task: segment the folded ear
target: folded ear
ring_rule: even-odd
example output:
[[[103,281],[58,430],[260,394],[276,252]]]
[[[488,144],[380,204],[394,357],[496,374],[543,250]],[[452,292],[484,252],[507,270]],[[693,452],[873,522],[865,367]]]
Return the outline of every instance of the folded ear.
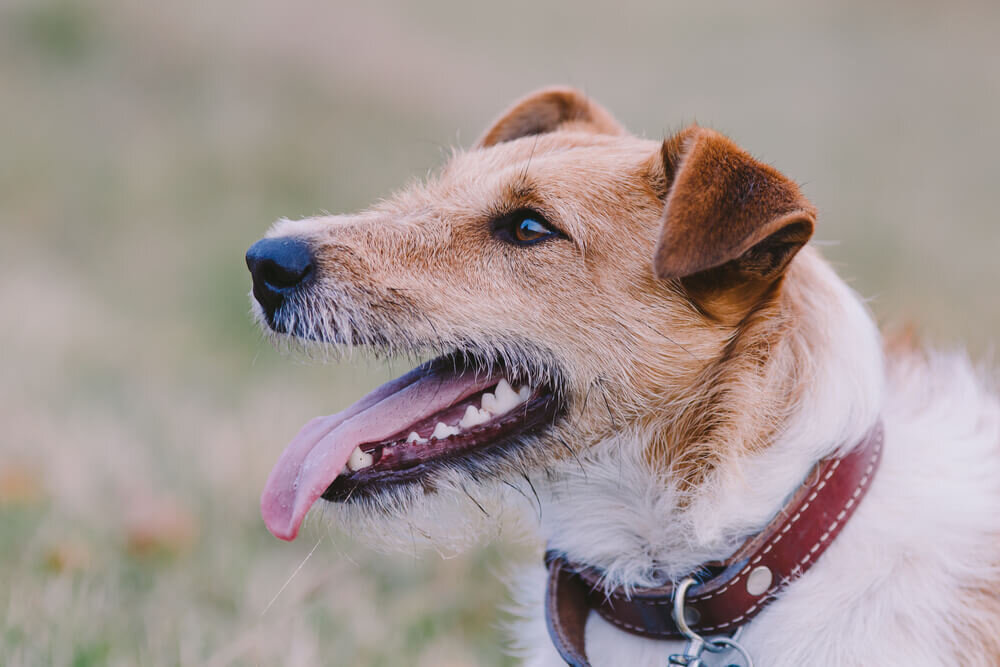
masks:
[[[653,263],[656,275],[662,279],[678,278],[701,293],[717,292],[728,287],[740,287],[743,291],[760,292],[781,276],[794,256],[813,234],[816,210],[803,196],[796,185],[773,168],[757,161],[720,133],[694,126],[664,142],[661,153],[668,187],[662,228]]]
[[[608,112],[575,89],[567,87],[549,87],[531,94],[518,101],[500,116],[476,143],[477,148],[486,147],[523,137],[547,133],[560,129],[572,129],[603,134],[619,135],[624,133],[624,129]]]

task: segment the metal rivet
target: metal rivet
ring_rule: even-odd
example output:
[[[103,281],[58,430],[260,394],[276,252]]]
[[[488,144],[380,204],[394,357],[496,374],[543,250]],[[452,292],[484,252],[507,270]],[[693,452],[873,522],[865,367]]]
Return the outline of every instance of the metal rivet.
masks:
[[[751,571],[746,582],[746,588],[748,593],[754,596],[758,596],[766,592],[770,587],[773,580],[773,576],[771,570],[765,566],[758,566]]]

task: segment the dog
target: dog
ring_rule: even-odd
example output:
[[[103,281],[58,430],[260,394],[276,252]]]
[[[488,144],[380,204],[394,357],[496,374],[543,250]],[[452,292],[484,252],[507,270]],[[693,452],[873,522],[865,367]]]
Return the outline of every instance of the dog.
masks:
[[[362,347],[384,356],[433,357],[339,413],[309,421],[280,457],[261,496],[264,521],[277,538],[293,540],[312,505],[378,545],[411,549],[415,540],[457,550],[495,529],[498,516],[519,515],[547,551],[546,564],[524,566],[511,582],[520,615],[513,628],[515,650],[527,665],[858,665],[1000,665],[1000,402],[990,375],[962,355],[885,342],[864,304],[809,244],[817,213],[793,182],[713,130],[693,125],[660,142],[629,135],[608,111],[572,88],[550,88],[528,95],[506,110],[468,151],[456,152],[439,173],[358,214],[280,221],[247,252],[255,316],[274,339],[323,350]],[[706,626],[695,605],[707,601],[700,614],[722,614],[723,620]]]

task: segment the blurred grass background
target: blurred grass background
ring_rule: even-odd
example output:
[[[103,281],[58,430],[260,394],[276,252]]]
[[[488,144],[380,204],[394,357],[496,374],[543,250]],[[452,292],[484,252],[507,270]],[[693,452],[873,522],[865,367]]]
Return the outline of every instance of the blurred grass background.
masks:
[[[377,365],[316,366],[280,357],[250,324],[243,252],[277,217],[355,210],[442,162],[445,146],[468,143],[514,98],[549,82],[578,85],[610,108],[632,129],[657,139],[693,120],[719,129],[798,180],[822,212],[817,240],[885,323],[912,321],[932,340],[987,354],[1000,326],[997,191],[1000,180],[1000,4],[995,2],[687,3],[640,2],[540,4],[526,0],[480,5],[439,0],[378,0],[350,5],[319,0],[139,3],[122,0],[0,0],[0,422],[0,665],[505,665],[498,607],[506,598],[494,575],[524,549],[501,542],[456,559],[377,556],[316,522],[291,546],[270,538],[257,515],[258,492],[279,451],[307,418],[335,411],[389,374]]]

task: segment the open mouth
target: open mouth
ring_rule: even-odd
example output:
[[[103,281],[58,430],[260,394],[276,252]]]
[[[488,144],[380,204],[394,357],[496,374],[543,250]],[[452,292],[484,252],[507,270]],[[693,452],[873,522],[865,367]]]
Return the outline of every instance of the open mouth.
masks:
[[[269,476],[261,500],[262,515],[270,532],[280,539],[294,540],[309,509],[321,497],[328,500],[346,502],[356,494],[419,481],[440,467],[475,456],[491,456],[524,436],[538,433],[551,423],[558,411],[556,393],[549,384],[532,384],[493,363],[491,371],[481,370],[484,365],[469,363],[462,355],[449,355],[425,363],[401,377],[384,384],[339,414],[317,418],[305,425],[283,453]]]

